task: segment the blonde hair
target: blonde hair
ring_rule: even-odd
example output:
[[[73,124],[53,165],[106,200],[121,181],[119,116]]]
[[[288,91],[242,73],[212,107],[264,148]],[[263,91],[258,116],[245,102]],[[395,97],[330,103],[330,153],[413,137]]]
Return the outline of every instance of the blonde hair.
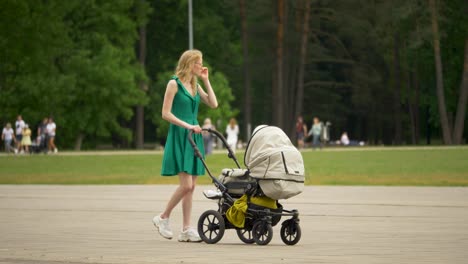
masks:
[[[189,76],[192,70],[193,66],[197,61],[197,60],[202,59],[202,55],[201,51],[193,49],[192,50],[188,50],[183,53],[180,58],[177,66],[175,74],[179,79],[184,80]],[[190,81],[191,84],[193,89],[197,89],[197,77],[193,74],[192,77]]]
[[[233,129],[237,124],[237,122],[235,118],[231,118],[229,122],[229,124]]]

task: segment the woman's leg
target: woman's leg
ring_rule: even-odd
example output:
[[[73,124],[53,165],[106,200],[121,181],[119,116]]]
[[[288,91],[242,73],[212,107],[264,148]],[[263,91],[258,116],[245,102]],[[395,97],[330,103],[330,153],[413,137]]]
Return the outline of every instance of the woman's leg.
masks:
[[[50,142],[52,151],[53,150],[57,149],[56,148],[54,140],[55,140],[55,137],[51,137],[50,141],[51,140]]]
[[[179,178],[179,185],[175,192],[174,192],[167,205],[164,211],[160,216],[163,220],[169,218],[172,211],[175,207],[184,197],[186,195],[189,193],[193,192],[194,185],[192,182],[192,176],[186,173],[182,172],[178,174]]]
[[[196,184],[197,176],[191,176],[191,187],[190,191],[186,193],[182,200],[183,221],[183,227],[182,229],[184,230],[189,227],[190,227],[190,221],[192,209],[193,195],[195,188]]]
[[[48,142],[48,150],[51,151],[52,150],[52,146],[53,142],[51,141],[53,141],[53,137],[49,137]]]

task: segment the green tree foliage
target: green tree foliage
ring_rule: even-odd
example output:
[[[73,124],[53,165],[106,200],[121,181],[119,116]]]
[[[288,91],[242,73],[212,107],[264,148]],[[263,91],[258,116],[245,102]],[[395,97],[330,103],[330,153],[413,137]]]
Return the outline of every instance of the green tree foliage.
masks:
[[[110,138],[113,134],[130,140],[131,131],[120,124],[121,120],[129,120],[133,113],[132,106],[146,101],[143,93],[137,88],[136,81],[146,77],[136,62],[133,46],[137,38],[136,29],[141,18],[137,19],[133,13],[134,1],[60,1],[2,1],[0,5],[2,33],[0,44],[2,62],[0,88],[0,99],[2,107],[1,120],[9,120],[17,114],[22,113],[26,121],[36,125],[43,117],[51,115],[55,117],[58,128],[58,139],[62,146],[71,146],[75,141],[80,148],[82,138]]]

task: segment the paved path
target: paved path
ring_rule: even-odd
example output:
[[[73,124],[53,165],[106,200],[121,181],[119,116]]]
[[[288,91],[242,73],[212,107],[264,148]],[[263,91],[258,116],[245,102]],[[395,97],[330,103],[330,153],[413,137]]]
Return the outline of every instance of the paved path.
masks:
[[[16,264],[111,263],[321,263],[467,263],[468,255],[468,188],[370,187],[306,187],[303,194],[283,202],[285,209],[299,209],[301,215],[302,239],[296,246],[287,246],[282,243],[279,234],[279,225],[275,227],[273,240],[268,246],[246,245],[239,240],[234,230],[226,230],[225,236],[218,244],[210,245],[202,243],[180,243],[175,240],[167,240],[160,238],[150,220],[165,204],[167,196],[176,188],[172,185],[130,186],[64,186],[30,185],[22,186],[0,185],[0,263]],[[201,190],[211,186],[199,186],[196,191],[193,218],[194,224],[203,211],[216,208],[214,203],[203,198]],[[172,218],[173,230],[179,230],[181,223],[181,208],[177,207]]]

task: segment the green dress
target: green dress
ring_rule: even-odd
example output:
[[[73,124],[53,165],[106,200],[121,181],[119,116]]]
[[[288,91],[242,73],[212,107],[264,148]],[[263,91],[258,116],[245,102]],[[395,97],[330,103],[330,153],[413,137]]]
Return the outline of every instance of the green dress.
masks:
[[[194,150],[188,139],[189,130],[171,123],[169,129],[164,151],[163,161],[161,173],[164,176],[174,176],[181,172],[185,172],[191,175],[205,175],[205,169],[201,160],[194,155]],[[197,118],[200,101],[200,96],[198,91],[194,97],[188,92],[179,79],[175,76],[171,77],[177,82],[178,90],[174,98],[171,111],[176,117],[192,125],[199,125]],[[204,148],[203,139],[201,134],[193,134],[193,138],[204,158]]]

